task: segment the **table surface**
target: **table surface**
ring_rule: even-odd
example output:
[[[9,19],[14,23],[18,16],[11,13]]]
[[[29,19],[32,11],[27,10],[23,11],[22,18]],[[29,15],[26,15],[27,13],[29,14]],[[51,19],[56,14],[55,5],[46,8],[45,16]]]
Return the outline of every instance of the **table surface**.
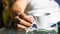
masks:
[[[55,31],[40,31],[42,30],[36,31],[31,31],[29,32],[17,30],[12,29],[8,30],[10,29],[1,28],[0,30],[0,34],[59,34]]]

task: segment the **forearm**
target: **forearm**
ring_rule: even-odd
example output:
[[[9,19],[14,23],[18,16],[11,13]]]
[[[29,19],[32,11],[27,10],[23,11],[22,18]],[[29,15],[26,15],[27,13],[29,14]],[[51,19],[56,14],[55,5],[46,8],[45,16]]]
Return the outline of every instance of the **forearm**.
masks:
[[[28,3],[28,0],[16,0],[15,4],[14,2],[15,6],[19,5],[18,6],[20,7],[15,7],[16,8],[14,9],[19,8],[19,11],[25,12],[24,11]],[[17,9],[17,11],[18,11],[18,10]]]
[[[11,11],[11,15],[9,16],[14,17],[14,15],[12,14],[16,13],[16,14],[20,13],[24,13],[26,7],[28,3],[28,0],[16,0],[12,6],[12,10],[14,11]]]

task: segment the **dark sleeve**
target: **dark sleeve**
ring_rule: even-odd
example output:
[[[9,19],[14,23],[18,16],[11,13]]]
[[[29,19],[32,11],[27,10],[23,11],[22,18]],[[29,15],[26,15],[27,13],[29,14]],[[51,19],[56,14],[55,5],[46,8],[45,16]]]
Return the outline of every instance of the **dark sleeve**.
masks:
[[[60,7],[60,0],[55,0],[59,5]]]

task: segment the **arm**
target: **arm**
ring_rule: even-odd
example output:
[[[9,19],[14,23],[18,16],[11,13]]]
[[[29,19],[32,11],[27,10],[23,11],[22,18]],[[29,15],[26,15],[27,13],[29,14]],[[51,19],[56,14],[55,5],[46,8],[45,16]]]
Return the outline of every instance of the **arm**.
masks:
[[[12,19],[14,18],[18,20],[20,24],[17,24],[17,27],[21,29],[26,29],[28,27],[32,26],[32,22],[31,24],[32,20],[32,19],[27,16],[24,12],[26,7],[28,3],[28,0],[15,0],[17,1],[13,4],[12,8],[13,10],[11,15]],[[14,16],[14,12],[18,14]],[[19,13],[20,13],[20,14],[19,15]]]
[[[16,1],[13,6],[13,10],[16,11],[20,11],[18,12],[23,13],[28,3],[28,0],[16,0]]]

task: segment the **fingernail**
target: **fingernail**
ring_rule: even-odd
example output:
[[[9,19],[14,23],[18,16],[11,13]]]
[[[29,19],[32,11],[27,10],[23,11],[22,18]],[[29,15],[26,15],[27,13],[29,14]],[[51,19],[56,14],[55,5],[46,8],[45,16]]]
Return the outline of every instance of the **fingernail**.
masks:
[[[32,24],[29,25],[32,26]]]

